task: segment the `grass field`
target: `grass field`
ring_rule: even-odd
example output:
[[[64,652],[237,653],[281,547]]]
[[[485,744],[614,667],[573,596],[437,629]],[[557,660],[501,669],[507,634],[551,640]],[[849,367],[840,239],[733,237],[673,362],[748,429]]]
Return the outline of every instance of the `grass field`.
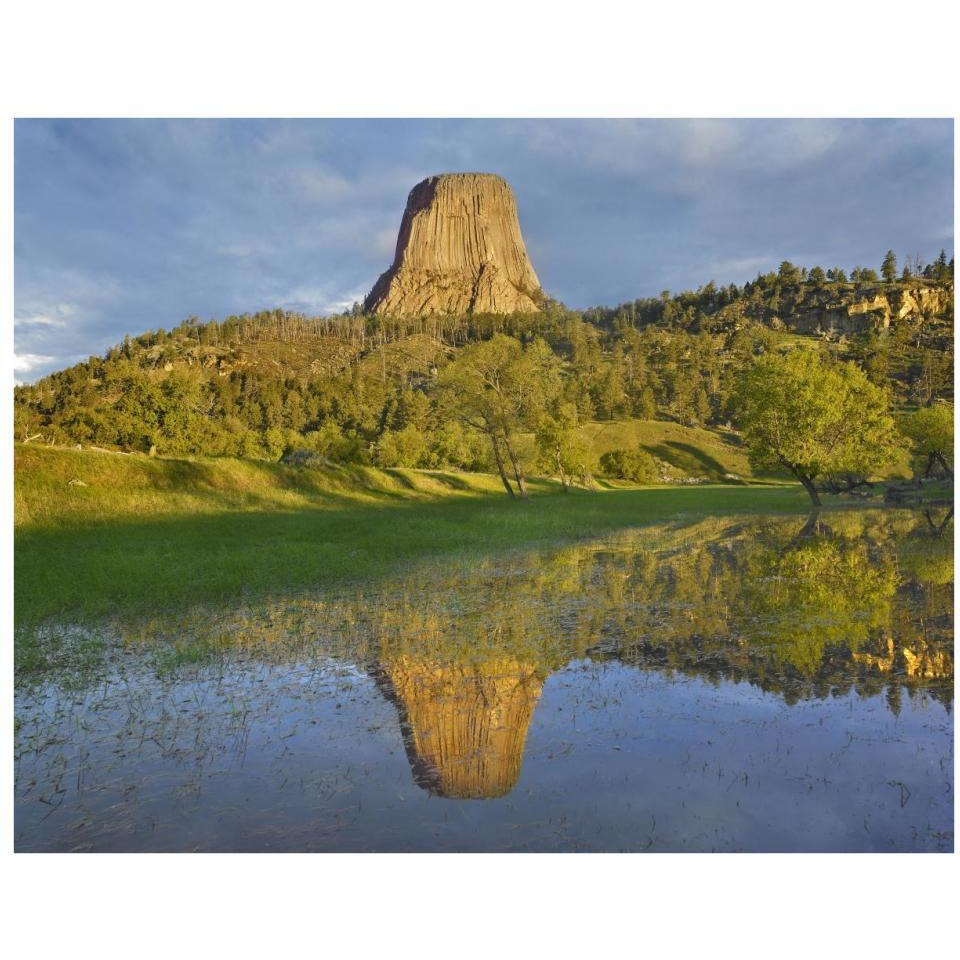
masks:
[[[590,421],[580,428],[582,436],[597,457],[611,450],[641,448],[667,465],[670,475],[677,478],[704,478],[714,481],[736,478],[740,479],[771,480],[770,476],[756,476],[748,461],[746,449],[740,445],[734,435],[725,431],[684,426],[673,422],[629,419],[614,421]]]
[[[359,468],[311,469],[233,460],[173,460],[18,446],[15,455],[15,621],[26,630],[50,619],[75,620],[146,613],[383,576],[405,563],[429,555],[487,551],[591,536],[619,527],[644,524],[675,517],[748,512],[804,512],[807,498],[798,486],[708,486],[601,489],[563,495],[552,481],[534,481],[530,502],[509,501],[494,476]]]
[[[333,466],[320,470],[261,461],[224,458],[167,459],[89,450],[80,451],[19,445],[15,446],[15,523],[18,528],[81,526],[174,515],[236,512],[293,511],[308,508],[338,509],[346,505],[368,505],[481,497],[504,493],[500,480],[493,475],[399,469],[386,470],[360,466]],[[559,489],[553,482],[533,480],[530,487],[535,494]]]
[[[717,482],[729,482],[734,478],[759,482],[781,482],[786,478],[756,474],[748,462],[747,452],[734,433],[722,429],[690,427],[669,421],[630,419],[610,421],[589,421],[577,428],[581,438],[597,460],[604,453],[617,449],[643,449],[665,465],[666,473],[673,479],[697,478]],[[528,464],[535,462],[535,443],[532,435],[523,435],[519,445],[522,459]]]

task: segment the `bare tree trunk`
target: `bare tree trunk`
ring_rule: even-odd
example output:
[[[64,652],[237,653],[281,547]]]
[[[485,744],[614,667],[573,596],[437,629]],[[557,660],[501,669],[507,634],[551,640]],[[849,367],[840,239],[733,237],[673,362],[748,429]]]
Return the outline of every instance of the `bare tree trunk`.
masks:
[[[491,442],[498,471],[507,492],[511,498],[515,497],[514,491],[506,474],[505,467],[497,436],[493,433],[490,433]]]
[[[513,469],[520,495],[520,499],[524,500],[528,498],[528,493],[523,472],[509,439],[506,435],[504,441]]]
[[[814,506],[817,507],[823,506],[815,485],[813,481],[808,477],[801,475],[799,478],[801,483],[808,493]]]
[[[822,521],[822,515],[820,510],[814,508],[803,526],[794,539],[798,540],[815,537],[830,533],[829,528],[824,525]]]
[[[561,455],[559,449],[555,453],[555,459],[562,486],[563,492],[568,493],[569,491],[569,487],[566,474],[563,467]]]

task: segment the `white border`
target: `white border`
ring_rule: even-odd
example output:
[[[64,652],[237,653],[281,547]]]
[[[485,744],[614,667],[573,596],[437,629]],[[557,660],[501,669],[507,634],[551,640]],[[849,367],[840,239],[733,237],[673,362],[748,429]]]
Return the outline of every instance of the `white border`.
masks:
[[[949,4],[808,2],[799,6],[764,3],[581,4],[486,0],[482,3],[215,3],[43,2],[9,4],[0,27],[0,151],[3,347],[12,356],[12,116],[956,116],[956,19]],[[519,857],[353,856],[20,856],[3,858],[6,939],[18,953],[57,956],[261,955],[295,949],[343,955],[453,953],[466,957],[721,952],[737,956],[904,955],[955,941],[956,857],[932,856],[531,856]],[[12,530],[10,445],[12,372],[7,361],[0,382],[5,530]],[[2,551],[3,625],[8,637],[12,606],[11,539]],[[12,726],[9,644],[1,697],[8,745]],[[11,789],[1,794],[4,847],[12,848]]]

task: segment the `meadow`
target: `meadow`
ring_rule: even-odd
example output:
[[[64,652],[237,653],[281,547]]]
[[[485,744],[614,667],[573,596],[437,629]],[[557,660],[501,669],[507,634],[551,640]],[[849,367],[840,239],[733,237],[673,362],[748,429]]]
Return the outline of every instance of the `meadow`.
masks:
[[[801,487],[792,484],[635,487],[607,483],[565,494],[553,480],[533,480],[529,502],[510,501],[495,477],[482,474],[345,466],[320,469],[224,458],[173,459],[18,445],[15,451],[15,623],[22,632],[49,620],[76,621],[114,616],[130,617],[202,603],[264,597],[278,591],[320,588],[347,581],[379,578],[421,557],[484,552],[590,537],[613,529],[706,514],[805,512],[808,503]]]

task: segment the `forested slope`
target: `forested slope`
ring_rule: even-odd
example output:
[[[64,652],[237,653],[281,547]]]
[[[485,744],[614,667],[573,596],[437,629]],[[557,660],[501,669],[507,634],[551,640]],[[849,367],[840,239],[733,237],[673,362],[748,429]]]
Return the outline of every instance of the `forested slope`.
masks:
[[[201,455],[273,460],[306,449],[331,462],[477,471],[493,471],[496,446],[461,401],[470,385],[457,372],[478,343],[515,341],[528,378],[508,416],[528,468],[554,474],[552,437],[565,430],[575,473],[603,472],[602,456],[624,443],[638,444],[659,463],[651,479],[748,474],[745,458],[729,425],[731,392],[736,375],[765,351],[815,348],[839,359],[853,359],[904,408],[952,398],[953,332],[953,264],[942,257],[922,273],[882,281],[870,270],[805,270],[788,263],[742,287],[706,285],[699,290],[577,312],[550,301],[536,314],[369,318],[359,311],[324,319],[276,311],[201,322],[194,318],[173,328],[130,337],[104,354],[15,390],[15,439],[38,444],[93,446],[158,455]],[[700,432],[695,443],[676,435],[661,443],[654,438],[669,429]],[[630,423],[657,424],[650,428],[624,427]]]

